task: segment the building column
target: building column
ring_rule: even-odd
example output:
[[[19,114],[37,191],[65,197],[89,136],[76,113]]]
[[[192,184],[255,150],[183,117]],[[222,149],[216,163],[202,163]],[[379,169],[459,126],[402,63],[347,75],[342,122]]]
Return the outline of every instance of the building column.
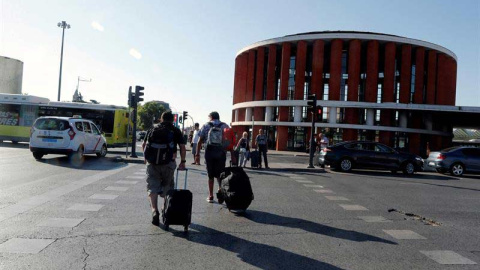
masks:
[[[302,107],[300,106],[295,106],[294,109],[294,122],[301,122],[302,120]]]
[[[426,103],[429,104],[435,104],[436,86],[437,54],[434,50],[430,50],[428,53],[428,63],[427,76],[426,97]]]
[[[337,108],[335,107],[329,107],[329,123],[332,124],[336,124],[337,112]]]
[[[275,86],[276,80],[275,76],[276,60],[276,51],[277,45],[273,44],[269,46],[268,54],[267,71],[267,80],[266,99],[269,100],[274,100],[275,98]]]
[[[290,64],[291,48],[291,44],[287,42],[282,44],[282,52],[280,82],[280,100],[288,100],[288,88],[289,72]],[[279,113],[278,117],[280,122],[284,122],[288,121],[289,116],[288,115],[289,112],[288,107],[283,106],[279,108]]]
[[[265,107],[265,121],[268,122],[272,121],[273,111],[273,107]]]
[[[365,100],[367,102],[375,103],[377,101],[378,83],[378,72],[379,66],[378,68],[379,58],[379,41],[373,40],[368,42],[367,49],[367,69],[366,73],[367,73],[366,83]]]
[[[251,121],[252,119],[252,108],[246,108],[245,111],[245,121]]]
[[[343,41],[339,39],[336,39],[331,42],[330,65],[329,93],[329,100],[340,100],[340,91],[342,75],[342,57]]]
[[[411,64],[411,54],[412,46],[410,45],[404,44],[406,45],[402,45],[401,65],[400,82],[400,94],[399,99],[400,97],[399,103],[410,103],[411,85],[411,74],[412,69]]]
[[[238,122],[239,116],[239,109],[236,109],[235,112],[234,122]]]
[[[403,111],[400,111],[399,114],[399,127],[403,128],[407,128],[408,124],[408,121],[407,112]]]
[[[312,94],[313,93],[317,95],[317,100],[323,100],[324,89],[323,80],[323,76],[324,54],[324,40],[315,40],[313,46],[312,74],[311,83]]]
[[[288,127],[284,126],[278,126],[277,129],[277,135],[276,150],[279,151],[283,151],[287,150],[288,136]]]
[[[367,109],[367,114],[366,125],[370,126],[374,126],[375,114],[375,109]]]

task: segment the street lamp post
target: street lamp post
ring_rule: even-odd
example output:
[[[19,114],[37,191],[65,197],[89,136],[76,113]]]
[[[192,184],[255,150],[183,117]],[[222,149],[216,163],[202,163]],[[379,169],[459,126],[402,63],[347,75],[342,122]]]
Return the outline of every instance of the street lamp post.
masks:
[[[58,27],[62,28],[62,40],[61,51],[60,68],[59,79],[58,92],[58,96],[57,101],[60,101],[61,87],[62,70],[63,58],[63,54],[64,36],[65,28],[69,29],[70,27],[70,25],[65,22],[67,21],[62,21],[57,24]]]

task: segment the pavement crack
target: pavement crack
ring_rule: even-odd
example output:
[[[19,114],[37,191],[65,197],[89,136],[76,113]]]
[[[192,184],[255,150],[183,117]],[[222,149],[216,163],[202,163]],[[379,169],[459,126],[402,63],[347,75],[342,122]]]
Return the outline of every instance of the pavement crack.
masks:
[[[82,269],[85,270],[86,270],[87,266],[87,260],[90,255],[87,253],[86,248],[88,245],[88,238],[85,238],[85,246],[83,248],[83,253],[85,256],[83,259],[83,264],[84,264]]]
[[[439,226],[443,225],[441,223],[429,218],[424,217],[416,214],[407,212],[393,208],[389,209],[388,208],[388,212],[395,212],[404,215],[408,217],[412,217],[414,220],[418,220],[425,224],[426,225],[435,226]],[[407,219],[406,217],[405,219]]]

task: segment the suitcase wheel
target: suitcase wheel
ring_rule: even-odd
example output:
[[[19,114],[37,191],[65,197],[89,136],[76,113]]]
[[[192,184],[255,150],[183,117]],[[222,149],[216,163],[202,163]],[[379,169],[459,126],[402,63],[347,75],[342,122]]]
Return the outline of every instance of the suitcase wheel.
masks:
[[[189,226],[188,225],[184,225],[184,232],[188,232],[188,228]]]
[[[166,231],[169,231],[169,224],[167,223],[163,225],[165,226],[164,227]]]

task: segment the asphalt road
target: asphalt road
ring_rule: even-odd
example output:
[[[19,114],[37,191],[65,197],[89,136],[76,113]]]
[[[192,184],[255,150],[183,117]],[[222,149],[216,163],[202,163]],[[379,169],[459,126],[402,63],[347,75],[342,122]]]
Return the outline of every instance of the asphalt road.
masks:
[[[152,225],[144,182],[145,166],[131,162],[114,162],[121,150],[115,151],[106,158],[86,157],[83,164],[73,164],[65,157],[49,155],[41,161],[35,161],[26,146],[1,143],[0,151],[0,269],[480,269],[480,180],[475,176],[458,178],[430,173],[424,173],[409,177],[382,172],[358,171],[347,174],[318,169],[306,170],[307,157],[270,156],[271,170],[248,170],[256,198],[245,215],[236,215],[228,211],[224,205],[206,203],[207,185],[205,166],[190,166],[188,187],[194,195],[192,223],[189,234],[184,234],[182,226],[171,226],[170,232]],[[187,164],[192,163],[191,155],[188,155]]]

